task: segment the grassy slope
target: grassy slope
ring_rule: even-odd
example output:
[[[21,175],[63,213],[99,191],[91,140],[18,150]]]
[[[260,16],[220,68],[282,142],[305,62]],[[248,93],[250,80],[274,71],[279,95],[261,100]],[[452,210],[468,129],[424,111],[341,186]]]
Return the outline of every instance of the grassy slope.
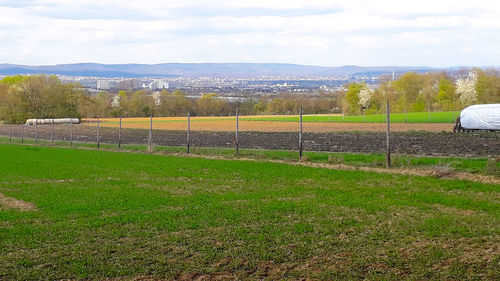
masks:
[[[97,278],[119,276],[193,277],[184,273],[231,273],[240,277],[263,278],[295,278],[305,276],[326,279],[345,278],[400,279],[498,279],[500,219],[500,186],[418,177],[320,169],[290,166],[283,164],[185,158],[165,156],[10,145],[0,144],[0,193],[34,203],[39,207],[37,211],[23,212],[0,209],[0,279]]]

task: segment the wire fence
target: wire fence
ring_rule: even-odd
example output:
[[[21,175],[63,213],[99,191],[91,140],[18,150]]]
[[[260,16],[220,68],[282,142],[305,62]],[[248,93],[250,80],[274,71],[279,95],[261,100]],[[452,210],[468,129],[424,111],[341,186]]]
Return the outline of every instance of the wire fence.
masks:
[[[183,117],[113,118],[99,119],[84,119],[81,124],[45,125],[0,125],[0,134],[4,141],[17,142],[44,142],[53,143],[64,142],[70,145],[80,143],[99,148],[103,146],[119,149],[132,145],[146,146],[149,151],[154,151],[156,146],[175,147],[188,154],[195,148],[210,148],[233,150],[236,156],[243,149],[293,150],[297,152],[297,158],[302,157],[304,151],[350,152],[373,153],[401,153],[427,155],[466,155],[475,156],[490,155],[497,156],[500,152],[500,138],[498,133],[455,134],[451,132],[453,128],[453,123],[395,123],[391,114],[390,134],[387,134],[387,123],[356,123],[327,121],[343,117],[339,115],[282,115],[240,116],[236,114],[232,116],[218,117],[193,117],[188,115]]]

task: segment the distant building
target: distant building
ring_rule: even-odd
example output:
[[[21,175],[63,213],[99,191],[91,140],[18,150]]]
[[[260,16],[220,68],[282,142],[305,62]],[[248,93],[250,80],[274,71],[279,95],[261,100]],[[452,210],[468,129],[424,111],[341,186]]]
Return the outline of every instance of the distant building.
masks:
[[[153,80],[149,85],[149,89],[153,91],[153,90],[157,90],[168,89],[169,87],[169,83],[164,80]]]
[[[118,81],[117,88],[120,90],[131,90],[140,88],[140,81],[137,79],[129,79],[127,80],[123,80],[119,82]]]
[[[111,85],[110,81],[104,80],[98,80],[97,83],[97,87],[95,87],[99,90],[109,90],[111,87]]]

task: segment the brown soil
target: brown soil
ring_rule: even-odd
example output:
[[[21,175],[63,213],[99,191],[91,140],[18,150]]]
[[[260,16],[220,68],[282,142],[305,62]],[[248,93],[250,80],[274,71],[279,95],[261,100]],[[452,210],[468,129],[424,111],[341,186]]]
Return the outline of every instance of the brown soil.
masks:
[[[346,123],[312,122],[303,122],[303,132],[326,133],[326,132],[347,131],[386,131],[386,124],[382,123]],[[295,132],[299,130],[299,122],[258,121],[239,121],[239,131],[283,132]],[[192,118],[191,123],[191,130],[196,131],[235,131],[236,127],[235,120],[227,120],[231,117],[212,117],[211,119],[203,118]],[[424,131],[439,132],[444,131],[451,132],[454,124],[440,123],[394,123],[390,125],[392,131]],[[153,119],[153,128],[165,130],[187,130],[187,119],[182,117],[173,117],[171,118],[157,118]],[[145,119],[137,118],[130,118],[122,120],[122,128],[149,129],[150,125]],[[101,119],[101,127],[119,127],[117,119],[112,118],[108,119]],[[96,126],[95,122],[84,122],[84,125],[91,126]],[[174,122],[157,122],[166,120]],[[178,122],[184,120],[186,122]],[[212,120],[215,118],[219,120]]]
[[[32,203],[21,200],[14,198],[5,196],[4,194],[0,193],[0,207],[4,207],[8,209],[15,209],[21,211],[26,211],[35,210],[36,206]]]

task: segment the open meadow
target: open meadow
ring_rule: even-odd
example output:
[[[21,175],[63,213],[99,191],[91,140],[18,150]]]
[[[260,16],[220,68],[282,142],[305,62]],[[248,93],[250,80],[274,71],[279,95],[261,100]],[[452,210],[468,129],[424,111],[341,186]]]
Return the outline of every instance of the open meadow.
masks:
[[[303,128],[304,132],[319,133],[343,131],[386,131],[385,118],[384,114],[372,115],[343,116],[338,114],[303,115]],[[397,113],[391,114],[391,130],[396,131],[430,131],[435,132],[452,131],[455,120],[460,112],[420,112],[418,113],[408,113],[406,117],[404,113]],[[283,132],[298,131],[299,119],[298,115],[256,115],[254,116],[239,116],[240,131]],[[191,117],[191,131],[234,131],[236,127],[235,116],[211,116],[209,117]],[[154,129],[175,130],[187,130],[187,117],[154,117]],[[150,127],[150,118],[122,118],[122,128],[146,129]],[[119,127],[119,118],[100,118],[101,126],[106,127]],[[84,119],[84,124],[90,126],[96,126],[97,119]]]
[[[50,279],[185,279],[318,279],[437,280],[498,280],[500,255],[500,185],[438,178],[351,170],[336,170],[257,161],[223,160],[173,156],[22,145],[0,144],[0,280]]]

